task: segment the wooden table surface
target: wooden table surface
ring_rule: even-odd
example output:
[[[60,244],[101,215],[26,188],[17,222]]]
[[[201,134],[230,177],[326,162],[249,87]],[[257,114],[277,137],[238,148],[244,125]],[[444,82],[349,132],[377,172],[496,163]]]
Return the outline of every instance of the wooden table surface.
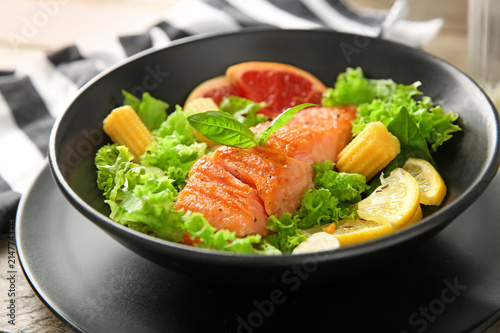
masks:
[[[69,45],[95,31],[110,30],[120,35],[138,33],[161,20],[162,13],[179,0],[74,0],[70,2],[65,0],[0,0],[0,70],[14,70],[19,63],[29,60],[35,53],[58,49],[64,46]],[[467,62],[467,0],[409,0],[410,6],[409,20],[427,20],[438,17],[444,18],[445,24],[437,37],[423,49],[442,58],[464,71],[468,73]],[[72,332],[69,328],[49,311],[34,294],[26,281],[17,281],[17,298],[19,306],[16,319],[16,326],[8,325],[5,313],[8,303],[6,274],[7,270],[7,239],[0,239],[0,292],[0,330],[8,332],[46,332],[55,333]],[[45,24],[40,24],[35,31],[21,41],[14,36],[22,36],[21,32],[27,21],[42,10],[47,10],[52,7],[50,18]],[[387,8],[392,4],[393,0],[348,0],[356,5],[378,8]],[[489,333],[500,333],[500,322],[485,331]]]

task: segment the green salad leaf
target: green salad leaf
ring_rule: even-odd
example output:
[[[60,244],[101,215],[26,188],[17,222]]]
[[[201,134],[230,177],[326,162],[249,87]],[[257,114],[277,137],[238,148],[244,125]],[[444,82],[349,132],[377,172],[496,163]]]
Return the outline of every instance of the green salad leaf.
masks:
[[[422,96],[422,92],[418,89],[421,83],[417,82],[409,85],[399,84],[389,79],[378,80],[366,78],[360,67],[355,69],[347,68],[346,72],[339,75],[335,84],[335,88],[329,88],[323,97],[322,102],[323,106],[336,106],[350,104],[358,105],[357,116],[353,123],[353,134],[356,135],[364,129],[369,122],[380,121],[387,126],[396,116],[401,108],[405,107],[410,117],[414,122],[424,138],[434,152],[446,141],[452,137],[452,133],[462,129],[454,123],[459,117],[455,112],[444,113],[440,106],[435,106],[431,98],[427,96]]]
[[[123,105],[128,105],[132,107],[135,111],[139,110],[139,108],[141,101],[140,99],[136,97],[132,94],[124,90],[121,91],[124,97],[124,100]]]
[[[356,205],[349,202],[342,202],[327,189],[323,188],[315,188],[306,191],[301,201],[301,206],[295,214],[300,220],[298,223],[298,227],[302,229],[310,228],[315,226],[337,221],[341,219],[352,218],[357,218]]]
[[[257,103],[245,98],[234,96],[224,97],[221,101],[219,107],[221,111],[231,114],[236,119],[248,127],[252,127],[264,122],[268,120],[266,116],[257,112],[261,109],[266,106],[266,102]]]
[[[328,88],[323,96],[322,105],[330,107],[350,104],[355,105],[359,105],[372,102],[374,100],[382,100],[384,101],[401,98],[405,99],[412,96],[423,94],[417,89],[421,84],[419,81],[409,85],[398,84],[391,79],[369,79],[365,77],[361,67],[354,68],[347,68],[345,72],[338,75],[334,88]]]
[[[158,128],[162,122],[166,119],[167,114],[166,111],[169,105],[163,101],[160,100],[153,97],[148,93],[143,93],[142,100],[140,100],[131,94],[123,90],[121,91],[125,98],[124,101],[124,105],[130,105],[136,112],[143,123],[144,123],[150,132]]]
[[[142,165],[150,167],[156,167],[162,170],[172,181],[175,188],[181,190],[185,185],[188,174],[193,164],[204,155],[207,147],[205,143],[194,143],[190,145],[183,144],[181,140],[173,134],[168,136],[155,138],[154,142],[150,145],[140,159]]]
[[[182,240],[182,233],[173,222],[181,215],[172,209],[177,193],[170,180],[159,172],[150,172],[144,167],[131,162],[133,157],[125,146],[107,145],[98,150],[96,157],[96,165],[98,169],[98,187],[104,189],[104,195],[111,210],[110,218],[117,222],[154,235],[161,238],[176,241]]]
[[[207,146],[205,143],[201,143],[197,141],[193,131],[187,120],[187,117],[180,106],[176,106],[176,110],[171,114],[167,118],[158,129],[152,132],[155,139],[153,143],[147,148],[145,153],[140,158],[141,164],[148,167],[156,167],[162,170],[172,181],[173,186],[180,191],[185,185],[188,174],[193,164],[206,153]]]
[[[376,96],[376,89],[374,84],[364,77],[362,70],[359,67],[355,69],[351,68],[347,68],[345,72],[338,75],[337,80],[335,84],[335,88],[328,88],[326,92],[323,94],[322,105],[327,107],[340,106],[348,104],[358,105],[372,101]]]
[[[259,253],[256,246],[261,240],[261,235],[250,235],[243,238],[238,238],[235,233],[224,229],[218,230],[207,222],[207,221],[203,215],[199,213],[192,213],[188,212],[183,217],[184,220],[180,227],[184,231],[189,233],[191,239],[198,239],[202,243],[195,243],[194,246],[203,248],[240,253]]]
[[[370,187],[366,185],[366,179],[363,175],[338,172],[333,170],[334,163],[328,160],[323,162],[319,162],[312,166],[315,173],[315,188],[307,191],[304,195],[301,202],[301,206],[295,213],[299,218],[298,227],[304,229],[348,218],[357,219],[357,208],[356,203],[361,200],[361,195]]]
[[[397,137],[401,145],[401,152],[395,159],[393,163],[394,167],[402,167],[405,162],[408,158],[413,157],[428,160],[434,167],[436,165],[430,153],[426,140],[417,126],[407,111],[406,107],[401,107],[387,126],[387,128],[393,135]],[[388,172],[392,170],[387,170],[384,172]]]
[[[421,109],[412,113],[410,116],[414,120],[423,136],[431,145],[432,150],[435,151],[445,142],[451,138],[454,132],[461,131],[460,126],[453,123],[458,119],[458,115],[454,112],[445,113],[440,106],[430,107],[430,110],[426,112]]]
[[[315,176],[314,180],[316,184],[316,188],[320,188],[327,189],[334,196],[339,199],[339,201],[357,202],[361,200],[361,195],[368,187],[366,184],[366,178],[362,175],[353,173],[337,172],[333,170],[334,165],[333,161],[328,161],[317,163],[312,166],[315,172]]]
[[[164,122],[162,122],[158,128],[152,132],[153,136],[156,137],[176,136],[182,144],[189,145],[198,142],[191,126],[187,120],[187,114],[183,111],[182,106],[176,105],[175,111],[168,116]]]
[[[342,210],[338,207],[339,199],[332,195],[332,193],[328,190],[323,188],[319,189],[315,188],[316,189],[309,189],[304,195],[301,201],[301,205],[296,215],[299,219],[298,226],[302,229],[304,229],[327,223],[333,220],[338,220],[338,219]]]
[[[284,213],[279,218],[275,215],[271,215],[268,219],[267,228],[275,233],[268,235],[265,239],[266,243],[283,252],[292,252],[292,250],[307,238],[298,227],[299,217],[297,216],[292,217],[291,213]]]
[[[107,198],[109,198],[115,190],[118,182],[120,187],[125,181],[124,174],[128,171],[136,166],[132,161],[134,157],[129,152],[127,148],[116,144],[109,144],[100,148],[96,155],[95,162],[98,171],[97,176],[97,184],[99,189],[103,191],[103,195]]]

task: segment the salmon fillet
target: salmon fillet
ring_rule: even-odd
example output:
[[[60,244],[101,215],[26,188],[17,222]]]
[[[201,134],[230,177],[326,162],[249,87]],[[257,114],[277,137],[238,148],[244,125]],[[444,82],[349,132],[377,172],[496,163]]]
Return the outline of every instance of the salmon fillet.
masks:
[[[174,209],[202,213],[211,225],[218,229],[226,229],[235,232],[238,237],[242,237],[254,234],[267,235],[270,231],[266,228],[267,220],[267,215],[260,197],[255,189],[233,176],[211,158],[204,156],[194,164],[189,174],[187,184],[179,195]]]
[[[306,190],[312,187],[314,174],[310,164],[327,160],[337,161],[337,154],[351,141],[351,123],[356,113],[356,106],[347,106],[334,108],[318,107],[305,109],[292,118],[285,126],[274,134],[267,142],[266,147],[257,146],[251,149],[224,147],[217,149],[211,157],[204,156],[192,166],[186,186],[180,193],[175,208],[202,213],[213,227],[234,231],[239,238],[253,234],[265,236],[270,232],[266,227],[268,215],[280,215],[286,212],[291,213],[297,209]],[[267,128],[269,124],[263,123],[251,129],[257,134]]]
[[[312,187],[313,183],[313,169],[306,163],[289,157],[277,150],[259,146],[249,149],[251,150],[229,147],[224,147],[216,150],[213,156],[214,161],[244,183],[256,189],[264,204],[265,210],[269,216],[275,214],[280,215],[286,212],[292,212],[299,207],[301,199],[306,190]]]
[[[288,156],[310,164],[327,160],[336,162],[338,153],[352,140],[351,128],[352,129],[351,123],[356,116],[356,106],[349,105],[341,107],[313,107],[307,108],[297,114],[283,127],[271,136],[267,142],[266,147],[275,149],[284,153]],[[251,129],[257,135],[269,126],[269,122],[257,125]]]

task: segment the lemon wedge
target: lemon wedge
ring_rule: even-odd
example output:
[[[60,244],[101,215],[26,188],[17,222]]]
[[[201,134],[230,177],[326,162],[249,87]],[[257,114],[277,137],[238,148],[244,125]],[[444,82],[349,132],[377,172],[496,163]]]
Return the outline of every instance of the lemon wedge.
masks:
[[[427,205],[440,205],[445,197],[447,191],[446,186],[441,176],[431,164],[426,160],[414,158],[409,158],[404,165],[403,168],[411,174],[418,182],[420,191],[420,203]]]
[[[421,205],[418,205],[418,207],[414,215],[410,221],[404,226],[404,228],[408,227],[420,221],[423,217],[423,213],[421,207]]]
[[[413,176],[402,168],[397,168],[392,171],[388,178],[381,177],[381,185],[369,196],[358,203],[358,216],[363,219],[373,221],[391,227],[397,231],[409,223],[415,215],[419,207],[420,197],[419,185]]]
[[[339,242],[341,247],[349,246],[369,241],[391,234],[396,231],[392,227],[372,221],[345,219],[347,220],[341,220],[335,223],[336,224],[335,231],[331,234],[336,237]]]

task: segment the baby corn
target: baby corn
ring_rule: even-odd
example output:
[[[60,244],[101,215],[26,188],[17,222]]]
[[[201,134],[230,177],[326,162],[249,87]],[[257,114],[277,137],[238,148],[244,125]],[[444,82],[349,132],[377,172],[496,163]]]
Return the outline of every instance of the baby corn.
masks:
[[[131,106],[126,105],[115,109],[107,116],[103,123],[104,130],[112,140],[115,143],[126,146],[134,157],[134,161],[138,162],[140,156],[144,153],[147,146],[153,142],[154,138]]]
[[[188,103],[185,107],[185,111],[192,113],[198,113],[202,112],[219,110],[219,108],[212,98],[206,98],[200,97]]]
[[[398,139],[388,131],[384,124],[380,122],[370,122],[338,155],[337,167],[341,172],[356,173],[364,175],[368,181],[380,171],[400,153],[400,143]]]
[[[208,98],[200,97],[186,104],[184,108],[185,111],[191,113],[199,113],[209,111],[214,111],[219,110],[219,108],[212,98]],[[193,128],[195,135],[200,142],[205,142],[208,147],[213,147],[219,145],[214,142],[210,140]]]

